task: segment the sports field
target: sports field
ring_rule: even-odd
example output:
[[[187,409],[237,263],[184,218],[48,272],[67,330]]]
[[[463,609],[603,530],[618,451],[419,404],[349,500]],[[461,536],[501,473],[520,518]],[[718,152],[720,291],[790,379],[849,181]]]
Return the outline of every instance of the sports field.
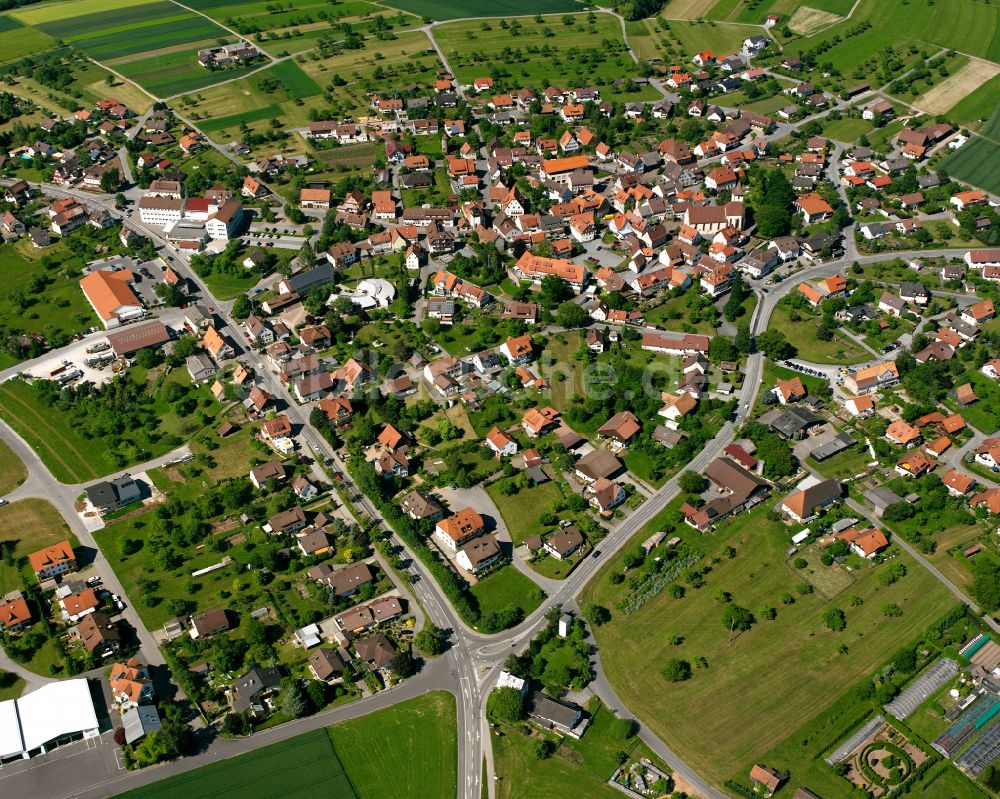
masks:
[[[711,558],[731,545],[737,553],[732,560],[723,555],[697,590],[688,584],[683,598],[676,599],[663,592],[631,616],[618,615],[614,605],[628,591],[629,576],[621,586],[612,585],[608,576],[623,569],[621,557],[612,559],[585,590],[580,603],[595,602],[612,609],[613,621],[594,630],[601,650],[616,653],[603,661],[608,679],[627,706],[697,771],[720,785],[740,764],[752,762],[815,717],[951,607],[952,597],[931,575],[903,555],[909,574],[892,586],[881,586],[872,568],[857,569],[849,594],[860,597],[860,606],[839,597],[830,604],[817,593],[801,595],[796,588],[803,582],[785,564],[789,535],[784,525],[766,520],[766,504],[750,514],[745,512],[710,536],[701,536],[681,523],[675,530]],[[759,618],[749,631],[733,635],[723,621],[723,606],[716,597],[719,591],[730,592],[734,604],[747,608]],[[689,660],[705,657],[708,667],[695,668],[691,680],[670,684],[658,673],[664,662],[672,656]],[[832,605],[844,610],[848,628],[835,634],[824,626],[823,612]],[[888,601],[900,605],[904,616],[887,621],[880,610]],[[775,620],[760,618],[763,606],[777,608]],[[795,602],[783,605],[781,597],[788,592]],[[683,639],[679,646],[667,642],[675,634]],[[650,532],[649,528],[636,536],[636,543]],[[848,647],[848,655],[838,652],[841,643]]]
[[[327,731],[346,771],[347,776],[359,799],[438,799],[455,795],[457,787],[457,744],[455,699],[445,691],[436,691],[363,717],[328,727]]]
[[[1000,105],[998,105],[987,123],[983,128],[980,136],[975,136],[958,150],[951,154],[941,162],[941,168],[952,176],[991,192],[1000,192]]]
[[[32,552],[70,538],[72,544],[76,545],[69,528],[54,506],[42,499],[25,499],[0,507],[0,541],[15,541],[14,562]],[[16,565],[9,566],[0,559],[0,594],[21,586],[21,581]]]
[[[326,730],[320,729],[235,757],[187,772],[119,795],[131,799],[173,799],[180,796],[210,799],[305,799],[321,796],[331,799],[356,799],[357,796]]]
[[[460,2],[453,0],[386,0],[384,5],[406,11],[422,17],[426,16],[433,20],[447,20],[471,17],[493,17],[500,11],[509,16],[572,12],[580,9],[580,4],[573,0],[512,0],[500,7],[488,0],[464,0]]]
[[[587,15],[570,15],[571,24],[565,25],[561,17],[552,18],[540,26],[531,19],[523,21],[520,28],[502,28],[499,20],[485,20],[490,29],[483,30],[479,21],[458,22],[436,26],[432,32],[460,81],[469,84],[477,77],[489,74],[491,65],[502,64],[509,75],[496,83],[498,89],[527,85],[544,86],[550,84],[575,86],[583,82],[602,84],[602,95],[627,97],[631,99],[654,99],[660,95],[651,87],[645,87],[639,92],[623,95],[608,84],[617,79],[639,75],[638,67],[627,52],[618,20],[608,14],[596,13],[594,23],[588,22]]]

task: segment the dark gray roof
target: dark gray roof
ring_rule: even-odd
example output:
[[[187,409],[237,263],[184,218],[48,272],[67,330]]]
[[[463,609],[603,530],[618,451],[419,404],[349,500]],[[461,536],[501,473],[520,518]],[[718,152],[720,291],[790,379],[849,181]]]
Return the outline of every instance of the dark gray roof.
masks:
[[[281,676],[277,668],[273,667],[263,667],[255,665],[244,675],[237,679],[233,686],[233,709],[237,712],[244,712],[250,709],[254,699],[265,692],[280,688]]]
[[[582,714],[582,708],[571,702],[555,699],[541,692],[533,692],[529,701],[528,713],[534,719],[548,725],[554,724],[564,728],[570,728],[574,727]]]
[[[122,713],[121,717],[125,731],[126,742],[131,744],[139,740],[147,734],[160,730],[161,722],[156,707],[151,705],[131,706]]]
[[[823,419],[805,408],[795,407],[784,412],[770,422],[771,429],[786,438],[790,438],[814,425],[822,423]]]

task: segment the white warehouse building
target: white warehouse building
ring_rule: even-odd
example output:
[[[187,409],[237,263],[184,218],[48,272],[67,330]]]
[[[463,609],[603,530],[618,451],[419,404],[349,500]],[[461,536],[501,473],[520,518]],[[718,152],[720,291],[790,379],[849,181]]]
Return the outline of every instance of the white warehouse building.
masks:
[[[17,758],[26,759],[73,740],[95,738],[100,734],[99,724],[87,679],[74,679],[50,683],[18,699],[0,702],[0,763]]]

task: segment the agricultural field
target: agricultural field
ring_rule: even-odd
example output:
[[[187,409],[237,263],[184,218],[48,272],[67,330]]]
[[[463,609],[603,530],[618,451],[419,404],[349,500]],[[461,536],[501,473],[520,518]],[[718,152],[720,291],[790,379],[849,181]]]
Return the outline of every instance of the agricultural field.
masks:
[[[327,731],[320,729],[147,785],[119,795],[123,799],[167,799],[181,795],[205,797],[211,796],[215,799],[239,799],[251,795],[257,799],[306,799],[320,795],[333,799],[357,799],[358,795],[352,786],[351,781]]]
[[[595,602],[612,609],[613,621],[594,630],[601,650],[616,653],[603,661],[607,677],[623,701],[693,768],[718,784],[733,773],[735,764],[749,763],[831,706],[844,693],[940,616],[952,601],[946,590],[927,572],[900,554],[909,571],[904,578],[889,586],[881,586],[872,567],[857,569],[848,592],[859,600],[829,602],[816,593],[800,593],[801,579],[785,565],[789,534],[783,524],[767,520],[764,506],[723,525],[709,538],[678,525],[675,532],[709,557],[722,555],[698,589],[686,584],[683,597],[674,598],[664,591],[630,616],[621,615],[615,604],[628,593],[629,578],[615,586],[608,578],[623,569],[622,557],[613,558],[585,590],[581,602]],[[730,593],[732,602],[759,616],[766,605],[777,609],[774,620],[758,619],[747,632],[733,634],[723,621],[724,604],[717,599],[719,590]],[[658,674],[664,662],[673,657],[705,660],[689,680],[673,684]],[[828,630],[822,617],[831,605],[844,611],[848,626],[840,634]],[[889,601],[903,609],[903,616],[886,621],[880,609]],[[731,560],[722,552],[729,546],[736,551]],[[785,592],[793,601],[789,605],[780,600]],[[849,647],[849,656],[842,654],[841,643]],[[641,540],[653,526],[635,537]],[[783,678],[793,672],[795,681]]]
[[[972,93],[967,95],[949,110],[948,118],[956,123],[977,131],[988,121],[996,108],[1000,106],[1000,74],[976,88]]]
[[[58,40],[113,68],[158,96],[166,96],[209,85],[240,74],[243,69],[212,72],[197,65],[197,49],[233,38],[227,31],[211,20],[166,0],[113,0],[107,4],[83,0],[79,2],[35,6],[12,13],[0,32],[0,57],[7,59],[9,52],[17,52],[36,36],[31,46],[34,53],[48,49],[47,42]],[[20,37],[8,47],[3,43],[4,37]],[[28,26],[22,29],[6,30],[16,22]]]
[[[952,176],[958,179],[995,193],[1000,192],[1000,105],[998,105],[979,136],[975,136],[958,150],[947,156],[940,164],[940,168]]]
[[[707,12],[699,15],[711,19],[762,25],[767,16],[774,14],[782,17],[785,22],[797,15],[815,17],[816,13],[838,17],[846,16],[854,5],[854,0],[785,0],[763,0],[751,3],[746,0],[716,0]],[[704,6],[703,2],[698,6]]]
[[[305,127],[308,123],[308,112],[304,100],[320,93],[320,86],[293,61],[289,60],[260,71],[253,75],[224,85],[186,94],[178,102],[179,109],[197,123],[201,129],[222,141],[238,137],[241,124],[245,123],[255,129],[270,128],[271,120],[278,119],[288,127]],[[296,134],[292,134],[292,143],[297,144],[302,140]]]
[[[327,731],[358,799],[436,799],[456,794],[456,778],[457,745],[455,700],[450,693],[436,691],[363,717],[328,727]],[[406,767],[400,764],[419,764],[419,768]]]
[[[232,0],[192,0],[188,5],[238,32],[249,35],[260,31],[267,32],[288,28],[307,29],[314,25],[326,26],[343,21],[363,18],[376,13],[386,15],[386,9],[362,0],[352,0],[331,4],[325,0],[285,0],[279,3],[272,3],[265,0],[259,0],[255,2],[237,3]]]
[[[54,40],[43,32],[24,26],[12,15],[0,16],[0,63],[12,62],[29,55],[39,55],[55,46]]]
[[[470,17],[491,17],[497,15],[498,7],[486,0],[467,0],[458,4],[453,0],[388,0],[383,5],[439,21]],[[515,0],[505,4],[502,10],[511,16],[534,14],[552,14],[578,11],[581,4],[575,0]]]
[[[434,27],[434,35],[461,83],[470,83],[477,77],[490,74],[492,68],[500,67],[497,88],[514,88],[526,85],[541,88],[551,84],[574,86],[582,82],[584,74],[587,83],[602,89],[602,96],[632,99],[656,99],[659,95],[651,85],[627,94],[611,85],[616,80],[638,75],[638,69],[625,47],[618,21],[606,13],[594,13],[592,22],[583,14],[569,15],[564,18],[553,18],[540,27],[532,19],[504,29],[500,20],[467,21],[446,24]]]
[[[0,560],[0,594],[22,586],[22,578],[17,566],[17,561],[32,552],[68,539],[75,545],[77,544],[69,528],[55,507],[43,499],[25,499],[0,507],[0,541],[15,542],[13,554],[15,566]]]
[[[846,74],[888,45],[904,52],[912,43],[931,52],[934,46],[953,48],[965,54],[1000,62],[1000,8],[974,0],[950,0],[946,3],[911,3],[906,0],[862,0],[853,16],[816,35],[801,38],[787,44],[784,52],[800,52],[814,49],[840,34],[842,41],[823,53],[821,60],[827,61]],[[869,23],[871,28],[855,35],[848,35],[861,23]],[[810,3],[818,8],[822,4]]]
[[[952,70],[950,75],[936,84],[929,90],[913,102],[916,107],[932,115],[944,114],[980,87],[1000,75],[1000,65],[978,59],[968,61],[957,71]]]

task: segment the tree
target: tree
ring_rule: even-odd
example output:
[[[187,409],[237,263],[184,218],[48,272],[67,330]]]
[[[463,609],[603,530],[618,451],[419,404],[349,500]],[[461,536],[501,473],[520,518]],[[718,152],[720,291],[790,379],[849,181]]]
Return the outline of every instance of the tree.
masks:
[[[307,239],[300,249],[298,257],[300,264],[303,269],[311,267],[315,262],[315,254],[312,246]]]
[[[429,622],[426,622],[424,627],[415,637],[414,641],[419,650],[426,655],[433,656],[441,654],[444,650],[444,638],[441,629]]]
[[[831,607],[826,610],[823,616],[824,622],[829,629],[833,631],[841,631],[845,629],[847,625],[845,614],[839,608]]]
[[[575,328],[583,326],[588,321],[588,315],[585,309],[581,306],[572,302],[564,302],[558,306],[555,317],[557,325],[566,328]]]
[[[121,176],[118,168],[109,168],[101,175],[100,182],[100,187],[103,192],[109,193],[117,190],[121,183]]]
[[[980,606],[987,612],[993,612],[1000,608],[1000,561],[987,553],[982,552],[972,560],[971,568],[973,575],[973,582],[971,588],[972,595]]]
[[[242,321],[248,317],[253,312],[253,308],[249,299],[244,295],[239,295],[233,304],[231,313],[234,319]]]
[[[568,283],[562,279],[554,275],[546,275],[541,282],[540,295],[543,303],[548,307],[552,307],[568,299],[572,296],[572,291]]]
[[[586,619],[592,626],[597,627],[602,625],[610,621],[611,617],[610,611],[605,607],[601,605],[593,603],[589,603],[583,609],[583,614]]]
[[[398,653],[391,663],[392,670],[401,678],[406,678],[415,674],[418,668],[418,663],[408,650],[403,650]]]
[[[763,332],[757,336],[757,348],[773,360],[782,360],[794,356],[795,352],[795,348],[787,342],[784,334],[777,330],[770,329]]]
[[[756,620],[752,613],[747,609],[740,606],[729,604],[726,608],[723,615],[723,619],[725,627],[733,631],[745,631],[750,629]]]
[[[492,691],[487,702],[487,708],[489,715],[501,722],[512,723],[523,720],[525,716],[523,697],[519,691],[511,687],[504,687]]]
[[[700,494],[705,490],[707,482],[703,476],[689,469],[682,473],[678,479],[678,484],[682,491],[691,494]]]
[[[690,679],[692,672],[691,664],[687,661],[679,658],[671,658],[665,664],[661,670],[661,676],[670,682],[678,682]]]
[[[297,679],[291,678],[286,678],[283,682],[280,705],[282,713],[291,718],[300,718],[306,715],[309,709],[307,702],[300,683]]]

